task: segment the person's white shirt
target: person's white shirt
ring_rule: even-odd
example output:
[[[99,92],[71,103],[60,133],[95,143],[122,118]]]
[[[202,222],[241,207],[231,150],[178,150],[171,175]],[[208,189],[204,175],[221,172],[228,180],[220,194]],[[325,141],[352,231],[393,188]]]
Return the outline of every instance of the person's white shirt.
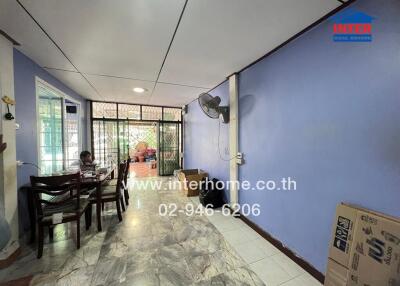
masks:
[[[70,166],[71,168],[83,170],[81,169],[88,169],[93,168],[99,163],[95,160],[91,162],[93,163],[86,163],[79,159],[80,160],[73,161]]]
[[[76,167],[80,168],[80,166],[84,164],[83,163],[80,159],[78,160],[73,161],[70,165],[72,167]]]

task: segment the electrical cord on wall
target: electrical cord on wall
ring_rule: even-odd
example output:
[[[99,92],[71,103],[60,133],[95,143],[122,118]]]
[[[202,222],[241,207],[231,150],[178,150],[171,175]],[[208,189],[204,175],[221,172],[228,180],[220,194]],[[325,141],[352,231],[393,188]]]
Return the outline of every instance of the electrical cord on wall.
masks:
[[[37,165],[33,163],[25,162],[18,162],[18,163],[20,166],[25,165],[30,165],[36,167],[40,172],[41,170],[41,168]]]
[[[229,159],[223,158],[222,153],[221,155],[220,145],[220,141],[221,125],[221,119],[219,116],[218,121],[218,150],[219,156],[222,161],[227,161],[225,162],[233,161],[231,160],[237,159],[237,155]]]

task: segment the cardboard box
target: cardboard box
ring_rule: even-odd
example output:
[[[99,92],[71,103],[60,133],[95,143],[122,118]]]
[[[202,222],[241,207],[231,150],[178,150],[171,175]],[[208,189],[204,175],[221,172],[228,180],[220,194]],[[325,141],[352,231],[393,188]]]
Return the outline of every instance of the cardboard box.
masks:
[[[348,273],[348,269],[335,261],[331,259],[328,259],[327,271],[326,273],[324,285],[327,286],[347,286]]]
[[[184,191],[185,195],[189,197],[192,196],[197,196],[199,195],[200,183],[204,178],[209,177],[207,173],[199,169],[185,169],[187,170],[182,170],[178,173],[178,177],[181,183],[182,189]]]
[[[350,257],[348,286],[359,285],[363,286],[367,285],[376,286],[400,286],[400,220],[376,213],[368,210],[364,211],[359,210],[357,216],[357,221],[354,233],[354,237]]]
[[[337,286],[341,285],[352,286],[400,286],[400,219],[386,215],[354,205],[346,204],[341,203],[337,208],[333,229],[325,281],[324,285]]]
[[[354,229],[356,222],[358,210],[348,205],[344,204],[341,204],[337,206],[335,219],[333,225],[332,235],[329,253],[329,257],[337,262],[343,266],[348,267],[350,256],[351,247],[353,239],[354,233]]]

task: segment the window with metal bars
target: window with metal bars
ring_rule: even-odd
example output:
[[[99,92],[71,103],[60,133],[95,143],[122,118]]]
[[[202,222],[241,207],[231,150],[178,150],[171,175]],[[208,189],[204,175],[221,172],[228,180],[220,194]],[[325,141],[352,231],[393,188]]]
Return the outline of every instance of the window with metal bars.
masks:
[[[140,105],[124,104],[118,104],[118,118],[121,119],[140,120],[141,118],[141,110]]]
[[[162,120],[162,107],[150,106],[142,106],[142,119],[145,120]]]
[[[38,112],[37,116],[38,122],[38,146],[40,174],[44,175],[57,173],[70,167],[73,162],[79,160],[79,150],[81,145],[80,114],[80,105],[66,99],[64,94],[44,81],[37,79],[36,83],[37,87]],[[66,111],[67,106],[75,106],[73,114]]]
[[[117,104],[115,103],[97,102],[93,102],[92,106],[93,110],[93,117],[96,118],[103,118],[116,119],[117,117]]]
[[[169,108],[165,107],[164,109],[163,107],[163,120],[168,121],[181,121],[181,116],[182,112],[180,108]]]

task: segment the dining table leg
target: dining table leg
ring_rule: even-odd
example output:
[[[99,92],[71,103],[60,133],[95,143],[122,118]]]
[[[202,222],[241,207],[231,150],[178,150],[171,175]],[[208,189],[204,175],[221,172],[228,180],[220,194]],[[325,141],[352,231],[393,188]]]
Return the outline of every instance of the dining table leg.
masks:
[[[27,196],[27,200],[29,216],[31,230],[30,228],[30,243],[34,243],[35,242],[36,234],[36,213],[34,205],[34,200],[32,192],[33,192],[31,188],[26,188]]]
[[[96,190],[96,205],[97,223],[99,233],[101,230],[102,232],[101,215],[101,185],[100,181],[97,185]]]

